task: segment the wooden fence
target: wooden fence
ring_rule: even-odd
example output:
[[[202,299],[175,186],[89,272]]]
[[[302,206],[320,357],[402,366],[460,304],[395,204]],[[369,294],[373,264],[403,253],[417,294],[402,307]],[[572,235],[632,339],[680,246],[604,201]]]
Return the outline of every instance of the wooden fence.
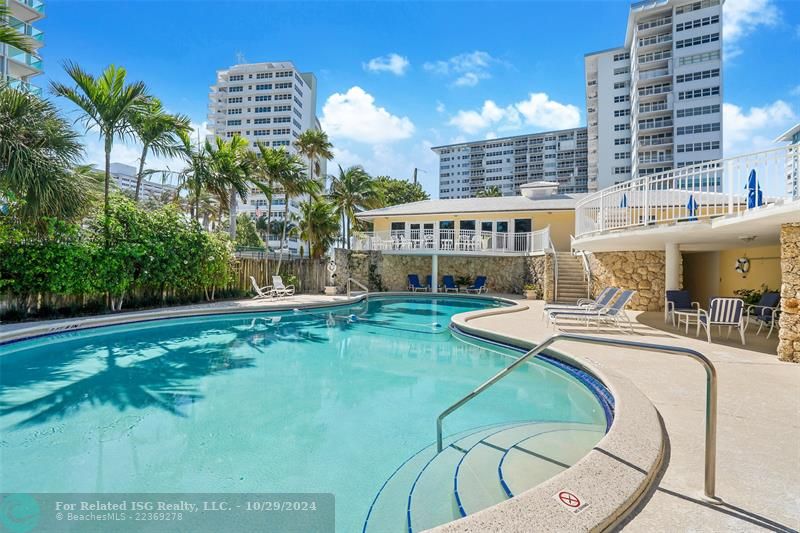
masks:
[[[297,292],[315,294],[323,292],[325,286],[329,284],[326,260],[293,257],[284,259],[281,264],[280,274],[284,277],[284,283],[288,283],[286,278],[291,275],[297,277]],[[271,255],[268,261],[266,257],[241,256],[237,254],[233,287],[250,293],[252,287],[250,276],[254,277],[259,285],[272,285],[271,276],[278,274],[277,270],[278,260]]]

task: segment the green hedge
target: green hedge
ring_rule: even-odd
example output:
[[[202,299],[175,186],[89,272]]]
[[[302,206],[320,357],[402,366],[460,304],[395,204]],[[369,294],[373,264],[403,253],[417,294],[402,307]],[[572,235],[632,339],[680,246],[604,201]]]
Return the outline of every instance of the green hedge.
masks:
[[[44,227],[24,227],[12,216],[0,216],[0,292],[16,300],[16,305],[31,309],[39,306],[42,295],[78,296],[86,300],[104,294],[113,310],[119,310],[125,300],[134,293],[138,299],[147,294],[156,295],[164,301],[178,297],[202,294],[209,300],[215,298],[216,290],[230,284],[233,272],[232,248],[226,235],[206,232],[171,205],[151,211],[143,209],[122,196],[113,198],[108,219],[100,212],[79,224],[50,219]]]

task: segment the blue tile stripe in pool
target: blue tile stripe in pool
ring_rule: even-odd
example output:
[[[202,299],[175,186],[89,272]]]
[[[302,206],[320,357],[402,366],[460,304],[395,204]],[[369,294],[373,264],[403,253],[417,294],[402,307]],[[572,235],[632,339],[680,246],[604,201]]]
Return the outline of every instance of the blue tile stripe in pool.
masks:
[[[555,358],[544,354],[541,354],[536,357],[560,369],[573,376],[587,387],[593,394],[601,405],[604,411],[606,420],[606,431],[609,430],[613,421],[615,405],[613,396],[604,384],[594,376],[580,369]],[[530,350],[515,345],[500,342],[469,333],[459,329],[456,325],[451,323],[450,327],[456,334],[468,337],[476,340],[516,351],[522,354],[526,353]]]

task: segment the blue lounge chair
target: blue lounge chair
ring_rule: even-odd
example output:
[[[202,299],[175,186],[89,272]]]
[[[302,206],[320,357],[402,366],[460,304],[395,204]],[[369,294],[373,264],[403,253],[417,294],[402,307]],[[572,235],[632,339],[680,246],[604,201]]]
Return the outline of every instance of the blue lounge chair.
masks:
[[[432,275],[427,275],[426,277],[426,281],[428,288],[428,290],[432,290],[434,286],[432,278]],[[440,287],[442,286],[437,283],[436,285],[437,289],[438,289],[442,288]]]
[[[487,292],[488,290],[486,286],[487,276],[477,276],[474,284],[467,288],[467,292],[479,294],[483,292]]]
[[[443,284],[445,292],[459,292],[458,286],[455,283],[453,275],[445,275],[442,279]]]
[[[711,327],[715,325],[721,329],[724,326],[728,326],[728,337],[732,328],[736,327],[740,334],[742,344],[745,345],[744,301],[738,298],[715,298],[711,300],[709,311],[699,310],[696,332],[696,336],[699,336],[701,324],[705,329],[707,334],[708,343],[711,343]]]
[[[780,310],[780,294],[776,292],[765,292],[761,297],[758,304],[748,305],[745,309],[745,313],[747,317],[747,322],[745,325],[745,331],[753,319],[760,324],[756,333],[758,335],[764,326],[769,326],[768,338],[770,337],[778,318]]]
[[[692,301],[689,292],[684,290],[667,290],[665,293],[665,323],[671,319],[673,327],[675,324],[675,312],[690,312],[697,311],[701,308],[699,302]]]
[[[621,329],[626,322],[633,334],[633,325],[625,309],[637,291],[633,290],[622,290],[619,295],[613,303],[606,307],[598,309],[583,309],[565,310],[553,309],[548,312],[548,319],[557,327],[559,318],[569,319],[586,320],[587,326],[589,322],[595,322],[599,331],[600,323],[608,323],[620,329]]]
[[[421,285],[419,278],[417,274],[410,274],[406,277],[408,277],[408,290],[413,292],[422,291],[427,291],[428,287]]]

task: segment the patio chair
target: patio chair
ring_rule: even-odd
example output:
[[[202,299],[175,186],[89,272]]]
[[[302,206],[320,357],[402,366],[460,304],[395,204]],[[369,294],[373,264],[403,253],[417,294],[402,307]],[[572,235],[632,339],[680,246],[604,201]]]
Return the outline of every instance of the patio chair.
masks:
[[[692,301],[689,292],[684,290],[667,290],[665,294],[665,324],[671,319],[673,327],[675,324],[675,312],[690,312],[697,311],[701,308],[699,302]]]
[[[253,276],[249,276],[254,290],[257,294],[252,299],[257,299],[270,298],[274,296],[271,284],[260,288],[256,280]]]
[[[290,285],[286,286],[283,282],[281,276],[273,276],[273,290],[274,294],[278,297],[293,296],[295,293],[295,289],[294,285]]]
[[[445,292],[459,292],[459,289],[454,280],[454,277],[451,275],[445,275],[442,279],[443,284]]]
[[[705,329],[707,334],[708,343],[711,343],[711,327],[715,325],[720,329],[724,326],[728,326],[728,338],[733,327],[738,329],[741,339],[743,345],[745,345],[745,337],[744,304],[743,300],[736,298],[712,298],[709,311],[701,309],[698,312],[698,318],[696,330],[696,336],[699,336],[701,324]]]
[[[548,312],[548,317],[551,323],[558,327],[558,319],[561,318],[582,320],[586,320],[587,326],[590,322],[594,322],[599,330],[601,324],[606,323],[610,324],[621,330],[626,322],[633,334],[633,325],[625,310],[627,306],[637,291],[633,290],[622,290],[612,305],[597,309],[583,309],[565,310],[553,309]]]
[[[747,322],[745,325],[745,332],[752,320],[758,321],[759,325],[756,335],[758,335],[764,326],[769,326],[768,338],[770,337],[776,323],[780,310],[780,294],[776,292],[765,292],[761,297],[758,303],[745,306],[745,313],[747,317]]]
[[[426,278],[426,282],[429,292],[434,286],[432,278],[432,275],[427,275]],[[436,286],[437,288],[438,289],[436,290],[441,289],[441,285],[438,284],[438,281]]]
[[[607,287],[600,292],[596,299],[585,298],[581,298],[577,300],[576,304],[572,305],[566,304],[546,304],[543,311],[556,310],[598,309],[608,306],[621,289],[614,287]]]
[[[486,286],[487,276],[477,276],[475,281],[473,285],[467,287],[466,291],[472,293],[478,294],[488,292],[488,288]]]
[[[419,278],[417,274],[410,274],[406,277],[408,278],[408,290],[414,292],[421,291],[425,291],[429,288],[420,284]]]

